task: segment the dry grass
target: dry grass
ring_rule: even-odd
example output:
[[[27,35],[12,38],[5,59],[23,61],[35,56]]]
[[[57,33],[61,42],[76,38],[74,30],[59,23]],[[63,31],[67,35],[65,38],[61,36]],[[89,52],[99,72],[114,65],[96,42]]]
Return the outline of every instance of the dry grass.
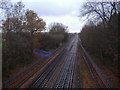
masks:
[[[104,74],[106,77],[111,83],[114,89],[115,88],[120,88],[120,84],[119,77],[116,73],[112,72],[108,67],[101,62],[101,60],[95,57],[91,54],[92,57],[94,61],[98,66]]]
[[[79,59],[80,65],[80,73],[82,76],[82,81],[83,85],[82,83],[82,88],[97,88],[96,85],[95,81],[94,81],[88,68],[82,56],[82,55],[81,51],[77,52],[79,53],[79,57],[80,61]]]

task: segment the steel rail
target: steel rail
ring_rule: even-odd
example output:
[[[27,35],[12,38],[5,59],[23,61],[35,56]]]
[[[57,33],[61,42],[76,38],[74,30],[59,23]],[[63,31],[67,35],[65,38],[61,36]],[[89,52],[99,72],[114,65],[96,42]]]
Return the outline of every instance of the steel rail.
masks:
[[[9,80],[8,80],[4,82],[3,82],[2,86],[3,84],[3,88],[10,88],[8,87],[13,88],[17,87],[15,88],[17,88],[21,86],[23,84],[33,75],[41,68],[39,65],[43,60],[40,60],[36,62],[21,72],[19,73],[14,77]],[[22,80],[22,82],[20,82],[16,79],[19,79],[19,77],[24,76],[28,73],[29,73],[29,71],[36,69],[34,68],[38,68],[29,75]],[[62,47],[57,48],[55,51],[54,49],[53,55],[57,54],[58,52]],[[15,85],[18,81],[20,83],[16,86],[12,87],[12,84],[13,86],[15,82]],[[50,62],[48,61],[54,56],[52,56],[46,60],[46,62]],[[44,64],[45,64],[45,63],[44,62]],[[42,64],[42,66],[43,66],[43,65]]]
[[[96,73],[97,77],[99,77],[100,80],[103,84],[105,88],[112,88],[112,85],[111,84],[110,81],[108,81],[104,74],[101,72],[100,68],[93,61],[92,58],[90,57],[82,45],[82,46],[80,38],[78,39],[80,44],[79,45],[81,48],[84,55],[83,57],[88,67],[89,67],[90,72],[93,72],[94,71]],[[98,82],[98,80],[96,80],[98,84],[99,83],[99,85],[101,87],[101,85],[100,82]],[[91,73],[94,74],[94,73]],[[84,56],[86,56],[84,57]],[[87,57],[85,58],[85,57]],[[88,65],[88,64],[90,64]],[[92,68],[92,69],[91,69]]]
[[[50,68],[48,70],[46,69],[47,70],[40,75],[30,84],[29,88],[34,88],[41,87],[39,88],[44,87],[46,87],[44,86],[48,83],[47,82],[52,75],[53,70],[55,70],[55,66],[53,65],[54,63],[57,64],[58,63],[56,59],[55,61],[57,62],[53,62],[51,66],[47,67]],[[66,43],[65,47],[68,45]],[[64,54],[65,53],[61,54],[64,55]],[[62,56],[58,57],[60,58]],[[64,49],[65,49],[66,48],[64,48]],[[59,59],[58,59],[58,60],[59,60]]]
[[[30,88],[37,88],[41,86],[39,85],[45,84],[46,80],[47,82],[46,77],[49,76],[50,77],[55,68],[54,66],[57,64],[57,60],[56,59],[53,63],[52,62],[50,66],[48,66],[48,68],[44,71],[46,72],[44,72],[37,77],[31,84],[29,87]],[[58,56],[60,59],[61,56],[62,55]],[[63,52],[63,54],[64,54],[64,53]],[[43,86],[42,85],[42,87],[43,87]]]
[[[51,59],[49,59],[44,63],[37,68],[32,74],[28,75],[28,77],[23,80],[23,81],[18,84],[20,85],[15,86],[18,88],[24,84],[26,82],[28,82],[26,81],[30,78],[36,73],[43,68],[46,68],[47,65],[51,63],[52,63],[52,58],[50,58]],[[56,56],[54,57],[53,58],[56,58],[60,53],[60,52],[64,49],[60,50]]]
[[[74,67],[73,69],[74,66],[76,54],[75,52],[78,51],[76,49],[77,45],[76,47],[77,43],[76,45],[77,41],[75,39],[77,38],[75,38],[71,43],[69,49],[68,50],[69,52],[67,57],[68,57],[65,64],[62,73],[61,71],[61,76],[60,77],[56,83],[54,87],[55,88],[71,88],[72,86],[72,84],[74,72],[73,73]]]

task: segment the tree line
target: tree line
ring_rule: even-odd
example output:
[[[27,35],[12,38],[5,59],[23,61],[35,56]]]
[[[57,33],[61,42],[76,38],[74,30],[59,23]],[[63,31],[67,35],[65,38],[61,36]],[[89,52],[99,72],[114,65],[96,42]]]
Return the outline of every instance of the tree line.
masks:
[[[25,5],[21,2],[12,3],[11,1],[7,0],[5,1],[1,1],[0,4],[0,10],[2,10],[2,14],[1,25],[0,23],[2,30],[2,61],[3,67],[2,65],[3,76],[3,80],[11,77],[12,72],[11,71],[16,69],[20,67],[23,67],[31,63],[35,60],[35,58],[33,54],[33,49],[37,48],[42,49],[49,51],[52,51],[58,47],[62,45],[67,41],[69,36],[67,26],[66,26],[61,23],[51,23],[49,27],[49,32],[43,32],[46,28],[46,22],[41,18],[37,15],[37,13],[32,10],[26,9],[25,10]]]
[[[117,75],[119,75],[119,70],[118,66],[120,65],[118,58],[119,56],[119,52],[118,48],[120,37],[118,34],[118,30],[120,23],[120,2],[88,2],[84,4],[82,10],[80,10],[81,12],[81,16],[86,16],[88,21],[80,33],[80,37],[82,41],[83,44],[88,51],[100,60],[112,70],[112,71],[117,72]]]

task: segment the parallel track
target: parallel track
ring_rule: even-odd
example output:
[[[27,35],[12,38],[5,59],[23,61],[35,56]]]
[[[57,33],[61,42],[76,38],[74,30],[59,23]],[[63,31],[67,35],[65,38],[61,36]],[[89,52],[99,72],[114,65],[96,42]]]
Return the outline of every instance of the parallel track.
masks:
[[[12,78],[13,79],[6,81],[4,84],[3,82],[3,86],[2,84],[3,88],[20,88],[23,84],[24,86],[24,82],[25,83],[35,74],[42,69],[42,70],[46,68],[53,62],[56,57],[57,57],[62,53],[63,53],[64,50],[67,45],[69,44],[70,40],[72,40],[72,38],[71,38],[68,43],[61,47],[60,47],[54,51],[53,56],[52,55],[49,59],[45,60],[42,60],[35,63],[35,65],[30,66],[30,70],[28,67],[27,70],[24,70],[26,71],[21,74],[23,75],[19,74],[18,73],[17,78],[16,76]]]
[[[47,82],[51,76],[57,66],[59,62],[59,58],[60,58],[64,55],[64,51],[61,55],[59,55],[55,61],[49,65],[47,69],[34,80],[29,87],[32,88],[43,88],[47,83]]]
[[[97,87],[100,88],[112,88],[112,87],[111,83],[107,80],[105,76],[101,71],[99,67],[93,62],[92,58],[91,58],[83,47],[81,43],[81,41],[79,38],[79,46],[81,49],[83,53],[83,59],[84,59],[87,66],[90,72],[92,77],[96,83]]]
[[[105,77],[98,67],[93,61],[83,47],[79,38],[78,39],[78,35],[76,35],[64,46],[63,47],[58,49],[54,55],[54,56],[44,62],[45,63],[40,63],[33,67],[32,72],[33,73],[25,73],[25,75],[27,75],[24,79],[20,80],[20,81],[16,79],[16,81],[12,83],[7,87],[10,88],[19,88],[27,82],[34,74],[38,73],[38,76],[34,78],[34,80],[26,87],[29,88],[73,88],[74,79],[73,79],[77,74],[75,72],[75,63],[77,63],[77,50],[79,46],[83,54],[84,55],[82,55],[88,68],[90,71],[92,77],[96,83],[97,87],[100,88],[110,88],[112,87],[110,83]],[[39,74],[38,72],[39,70]]]
[[[62,70],[61,75],[56,83],[54,88],[72,88],[73,81],[74,69],[74,65],[76,57],[76,53],[77,49],[76,51],[77,47],[77,40],[74,40],[74,41],[71,46],[70,49],[69,53],[68,53],[66,62],[63,68],[63,72]]]
[[[53,64],[53,62],[55,58],[59,56],[61,52],[63,52],[64,49],[62,47],[60,51],[56,53],[56,55],[51,58],[47,60],[46,61],[46,62],[41,65],[33,72],[31,72],[33,73],[27,76],[29,77],[26,77],[23,81],[19,83],[16,87],[19,88],[23,85],[24,85],[25,81],[26,83],[27,81],[28,80],[35,74],[42,69],[43,70],[48,67],[52,62]],[[41,72],[42,72],[42,71],[41,70]],[[54,58],[54,59],[53,59],[53,58]]]
[[[71,42],[68,46],[64,51],[64,52],[59,55],[61,56],[58,56],[50,66],[41,74],[37,77],[35,81],[33,81],[33,83],[28,87],[31,88],[47,88],[45,87],[49,88],[50,84],[49,86],[47,86],[51,78],[55,77],[55,74],[54,74],[57,68],[58,68],[60,67],[57,67],[61,61],[61,58],[62,60],[63,58],[62,63],[64,59],[64,64],[62,68],[60,68],[60,73],[59,73],[58,78],[56,74],[57,79],[56,80],[51,88],[72,88],[73,86],[73,78],[75,73],[74,73],[76,57],[77,53],[77,46],[81,47],[81,49],[83,53],[83,57],[85,61],[87,66],[89,69],[91,73],[91,75],[96,83],[97,87],[100,88],[110,88],[112,87],[110,83],[105,77],[98,67],[93,61],[82,46],[79,38],[78,37],[77,35]],[[65,56],[65,60],[64,58]]]
[[[51,56],[49,59],[45,60],[41,60],[35,63],[31,66],[29,66],[31,67],[26,69],[28,70],[24,70],[26,71],[22,73],[24,74],[19,74],[10,80],[8,81],[10,82],[4,83],[3,84],[3,88],[18,88],[24,84],[26,82],[28,82],[26,81],[30,78],[38,71],[44,66],[46,65],[47,67],[47,65],[51,60],[53,58],[58,56],[60,52],[61,53],[63,49],[64,48],[60,47],[59,48],[55,50],[53,54],[55,56]]]
[[[56,81],[53,86],[52,88],[72,88],[72,83],[74,72],[73,74],[74,70],[74,64],[76,55],[76,51],[78,51],[74,49],[77,49],[77,43],[76,38],[74,38],[69,45],[64,51],[65,52],[61,53],[61,55],[56,58],[52,64],[51,62],[51,65],[41,74],[29,85],[29,88],[44,88],[48,86],[46,85],[50,82],[49,81],[52,77],[55,72],[55,70],[59,68],[60,67],[57,67],[59,64],[63,62],[63,59],[65,63],[64,66],[60,69],[60,73],[59,77],[57,77]]]

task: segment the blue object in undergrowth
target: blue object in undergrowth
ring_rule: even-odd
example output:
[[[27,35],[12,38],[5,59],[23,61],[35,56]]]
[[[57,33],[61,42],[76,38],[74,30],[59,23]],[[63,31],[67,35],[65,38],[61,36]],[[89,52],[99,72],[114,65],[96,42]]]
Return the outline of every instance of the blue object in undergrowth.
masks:
[[[52,54],[53,53],[49,52],[39,49],[34,49],[33,51],[35,55],[36,55],[41,58],[46,58],[51,56]],[[40,52],[44,52],[42,53],[48,54],[46,55],[39,53]],[[39,52],[37,52],[35,51],[39,51]]]

